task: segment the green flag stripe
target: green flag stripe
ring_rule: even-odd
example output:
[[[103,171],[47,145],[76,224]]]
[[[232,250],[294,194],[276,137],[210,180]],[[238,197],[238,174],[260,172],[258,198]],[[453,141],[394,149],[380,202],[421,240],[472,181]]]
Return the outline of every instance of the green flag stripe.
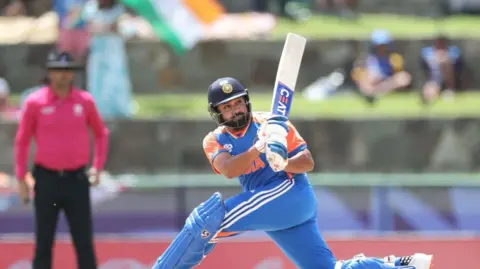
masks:
[[[162,17],[156,11],[150,0],[121,0],[125,5],[133,9],[139,16],[143,17],[146,21],[150,23],[155,34],[163,41],[169,44],[173,49],[176,53],[180,54],[184,52],[185,48],[180,40],[174,31],[170,27],[166,21],[164,21]]]

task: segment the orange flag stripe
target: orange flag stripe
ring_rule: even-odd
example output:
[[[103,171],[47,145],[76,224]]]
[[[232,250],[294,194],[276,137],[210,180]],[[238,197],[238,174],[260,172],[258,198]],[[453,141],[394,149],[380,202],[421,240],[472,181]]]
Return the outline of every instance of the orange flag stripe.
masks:
[[[217,20],[220,16],[225,14],[226,12],[223,6],[215,0],[183,0],[183,2],[188,9],[194,14],[201,23],[209,24]]]

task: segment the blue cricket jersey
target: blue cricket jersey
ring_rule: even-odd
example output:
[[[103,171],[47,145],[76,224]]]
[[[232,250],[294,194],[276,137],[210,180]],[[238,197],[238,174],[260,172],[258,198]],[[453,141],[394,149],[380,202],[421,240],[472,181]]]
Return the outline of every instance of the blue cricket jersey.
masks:
[[[367,57],[366,62],[366,68],[370,74],[381,80],[391,77],[395,73],[403,70],[403,57],[396,53],[391,53],[387,55],[382,57],[371,54]]]
[[[249,148],[253,146],[256,139],[258,130],[263,122],[269,118],[271,114],[266,112],[252,112],[252,119],[246,128],[242,131],[238,133],[234,133],[228,132],[224,126],[220,126],[213,131],[207,134],[203,141],[203,147],[206,155],[214,170],[217,174],[221,173],[214,167],[213,162],[216,156],[224,151],[234,156],[246,152]],[[266,159],[265,154],[261,154],[254,162],[248,170],[239,177],[239,181],[244,191],[250,191],[267,184],[278,179],[283,180],[294,175],[284,172],[274,172],[270,167]],[[306,143],[291,122],[288,120],[289,131],[287,137],[288,152],[290,157],[307,148]]]
[[[435,54],[435,48],[431,46],[427,46],[429,47],[424,47],[421,51],[421,56],[427,65],[430,71],[431,79],[438,82],[442,82],[444,79],[442,75],[440,64],[437,62]],[[461,56],[461,52],[459,48],[455,46],[449,46],[447,51],[450,59],[455,66],[459,61]]]

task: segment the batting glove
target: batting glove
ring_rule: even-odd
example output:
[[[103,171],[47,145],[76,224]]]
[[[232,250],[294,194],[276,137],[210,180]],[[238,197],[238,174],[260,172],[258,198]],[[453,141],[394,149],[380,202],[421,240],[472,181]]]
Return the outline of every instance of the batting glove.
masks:
[[[271,137],[271,136],[286,137],[288,134],[289,128],[287,123],[288,119],[286,117],[282,116],[273,116],[266,121],[267,125],[265,130],[267,134]]]
[[[258,130],[257,135],[258,140],[254,144],[257,149],[262,153],[265,153],[265,146],[267,142],[275,142],[283,144],[286,148],[287,144],[286,137],[288,134],[289,128],[287,124],[288,119],[283,116],[273,116],[265,121]]]
[[[288,164],[288,152],[287,148],[283,143],[275,142],[267,142],[266,151],[265,149],[266,157],[266,158],[270,166],[274,172],[276,172],[283,171]]]
[[[288,147],[286,138],[288,134],[289,130],[287,123],[288,119],[283,116],[273,116],[267,120],[267,128],[266,126],[267,137],[266,158],[271,168],[276,172],[283,171],[288,164]]]
[[[257,150],[262,153],[265,153],[265,151],[268,135],[267,136],[266,128],[268,124],[265,121],[265,123],[261,125],[261,126],[257,132],[257,139],[254,145]]]

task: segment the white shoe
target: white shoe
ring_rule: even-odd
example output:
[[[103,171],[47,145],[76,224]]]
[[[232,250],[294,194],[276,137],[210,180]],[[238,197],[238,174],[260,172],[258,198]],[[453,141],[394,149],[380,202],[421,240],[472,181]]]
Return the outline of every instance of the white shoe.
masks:
[[[384,257],[384,261],[386,265],[394,266],[395,264],[395,262],[397,258],[393,255],[389,255],[389,256]]]
[[[434,255],[429,255],[421,253],[417,253],[411,256],[412,258],[408,265],[413,266],[417,269],[430,269],[432,264],[433,256]]]
[[[353,259],[360,260],[366,259],[366,255],[365,257],[364,253],[358,253],[360,254],[356,254],[353,258]]]

